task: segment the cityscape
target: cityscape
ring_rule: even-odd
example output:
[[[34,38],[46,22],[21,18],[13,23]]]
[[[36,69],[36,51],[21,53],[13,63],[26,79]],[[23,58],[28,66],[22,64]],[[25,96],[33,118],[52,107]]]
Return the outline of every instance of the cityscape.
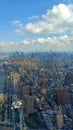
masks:
[[[73,130],[73,0],[51,0],[53,1],[47,0],[0,0],[0,130]]]
[[[4,130],[2,129],[9,130],[61,130],[73,130],[73,79],[73,54],[71,53],[65,53],[45,52],[33,53],[29,54],[25,54],[22,52],[15,52],[4,58],[0,60],[1,65],[0,66],[0,82],[1,80],[0,89],[1,93],[0,94],[0,130]]]

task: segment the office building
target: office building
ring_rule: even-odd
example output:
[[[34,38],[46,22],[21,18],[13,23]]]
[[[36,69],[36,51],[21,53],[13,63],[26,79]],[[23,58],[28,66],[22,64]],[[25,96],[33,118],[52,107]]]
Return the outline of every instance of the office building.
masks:
[[[34,103],[33,96],[25,95],[24,98],[24,102],[25,112],[26,114],[33,113],[34,113]]]
[[[58,104],[63,104],[61,105],[68,104],[70,102],[69,98],[69,94],[67,90],[65,88],[61,88],[57,90],[56,93],[56,99]]]
[[[62,128],[64,123],[63,120],[63,115],[60,109],[57,113],[56,118],[57,128],[60,129]]]
[[[20,92],[20,96],[23,100],[25,95],[29,95],[29,86],[27,85],[21,84],[19,87]]]
[[[11,86],[13,87],[13,91],[15,94],[19,94],[19,90],[20,78],[20,74],[18,73],[11,73],[10,78],[11,76]]]

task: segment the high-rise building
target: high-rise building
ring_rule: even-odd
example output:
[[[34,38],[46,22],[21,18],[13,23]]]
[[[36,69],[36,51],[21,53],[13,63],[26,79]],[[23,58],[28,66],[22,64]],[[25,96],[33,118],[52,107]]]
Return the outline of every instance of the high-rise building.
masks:
[[[20,79],[20,74],[18,73],[11,73],[10,78],[11,76],[11,86],[13,87],[13,91],[16,95],[17,94],[19,93],[19,89]]]
[[[64,104],[62,105],[67,104],[70,102],[69,98],[69,94],[67,90],[65,88],[61,88],[57,90],[56,93],[56,99],[58,104]]]
[[[60,109],[57,113],[56,118],[57,128],[60,129],[63,127],[63,122],[64,124],[63,119],[63,115]]]
[[[20,96],[23,100],[25,95],[29,95],[29,86],[27,85],[21,84],[19,88],[20,90]]]
[[[26,114],[33,113],[34,113],[34,103],[33,96],[26,95],[24,96],[24,100],[25,112]]]
[[[22,100],[15,100],[17,101],[13,101],[11,108],[12,112],[12,124],[13,130],[23,130],[23,107]],[[19,122],[19,123],[18,124],[18,122]]]

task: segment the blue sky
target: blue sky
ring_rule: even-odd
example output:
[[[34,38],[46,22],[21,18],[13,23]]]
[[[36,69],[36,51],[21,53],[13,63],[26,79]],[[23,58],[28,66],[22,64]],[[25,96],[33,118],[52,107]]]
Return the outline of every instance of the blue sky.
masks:
[[[36,49],[39,51],[47,51],[51,50],[58,51],[72,51],[73,45],[73,22],[73,0],[31,0],[0,0],[0,51],[17,51],[15,50],[28,52],[31,51],[35,51]]]

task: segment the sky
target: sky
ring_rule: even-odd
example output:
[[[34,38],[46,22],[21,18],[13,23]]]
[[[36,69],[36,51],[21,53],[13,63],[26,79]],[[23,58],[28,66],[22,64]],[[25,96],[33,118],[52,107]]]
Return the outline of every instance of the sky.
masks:
[[[0,0],[0,52],[6,52],[21,51],[28,52],[43,51],[51,51],[49,50],[56,51],[61,51],[73,51],[73,0]]]

